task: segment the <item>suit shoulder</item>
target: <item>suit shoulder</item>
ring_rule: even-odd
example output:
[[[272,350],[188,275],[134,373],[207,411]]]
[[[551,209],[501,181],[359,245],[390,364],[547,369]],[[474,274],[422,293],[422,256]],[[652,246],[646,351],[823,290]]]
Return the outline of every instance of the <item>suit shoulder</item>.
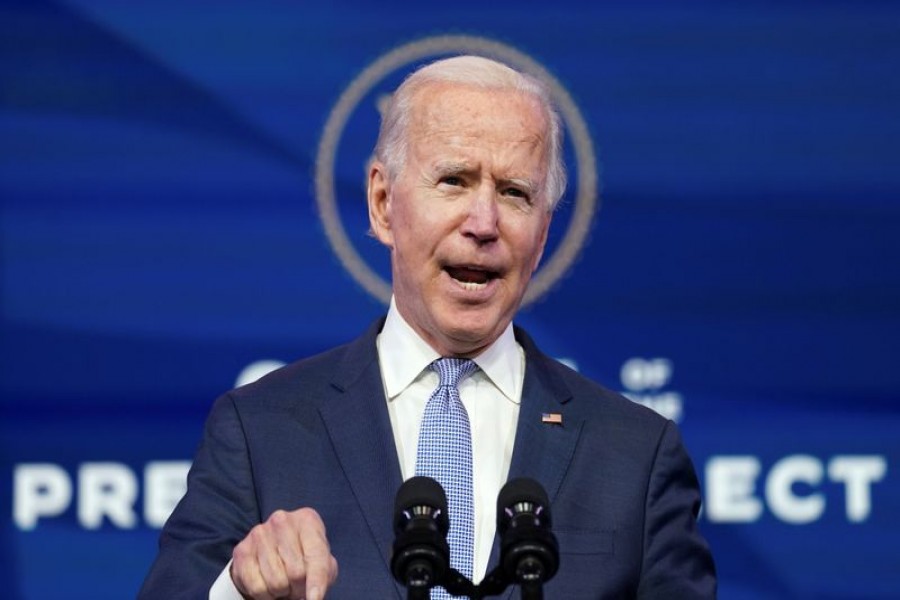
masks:
[[[525,351],[527,368],[533,368],[544,389],[565,403],[567,411],[571,411],[576,415],[589,420],[600,419],[607,423],[611,421],[622,423],[629,422],[639,422],[643,430],[659,431],[666,427],[668,420],[654,411],[630,400],[622,395],[607,388],[542,352],[523,328],[515,327],[515,338]]]
[[[615,416],[645,421],[661,426],[668,420],[654,411],[627,398],[620,393],[612,390],[576,371],[570,367],[553,359],[548,359],[554,372],[562,379],[570,390],[573,398],[579,406],[579,410],[585,411],[591,416],[602,416],[606,417]]]
[[[259,407],[264,406],[274,407],[288,405],[292,406],[316,398],[329,386],[338,386],[361,373],[373,361],[378,361],[373,336],[368,333],[354,341],[332,348],[315,355],[297,360],[269,373],[258,380],[235,389],[227,394],[239,408],[250,405]]]

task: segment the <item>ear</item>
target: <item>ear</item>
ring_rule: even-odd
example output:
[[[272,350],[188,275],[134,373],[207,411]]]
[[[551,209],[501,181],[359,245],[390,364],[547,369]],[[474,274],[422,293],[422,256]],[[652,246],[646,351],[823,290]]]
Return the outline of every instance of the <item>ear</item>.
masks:
[[[371,232],[374,237],[387,246],[393,249],[393,237],[390,218],[391,214],[390,182],[386,167],[378,161],[374,161],[370,167],[368,176],[367,195],[368,210]]]

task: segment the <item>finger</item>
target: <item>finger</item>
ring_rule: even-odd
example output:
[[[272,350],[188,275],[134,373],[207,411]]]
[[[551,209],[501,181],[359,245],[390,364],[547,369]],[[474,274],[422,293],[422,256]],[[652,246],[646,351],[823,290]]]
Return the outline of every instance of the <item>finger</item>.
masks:
[[[332,554],[331,558],[329,568],[330,566],[330,575],[329,586],[333,584],[337,580],[338,574],[338,563],[335,557]]]
[[[272,600],[258,565],[257,556],[257,550],[253,541],[249,536],[236,546],[233,555],[230,575],[238,591],[244,596],[259,600]]]
[[[259,569],[267,591],[272,598],[281,598],[289,595],[291,590],[289,581],[275,541],[274,527],[271,519],[262,526],[251,531],[257,550],[257,561],[259,565]]]
[[[298,511],[295,517],[304,524],[300,529],[300,544],[302,548],[306,572],[306,600],[321,600],[331,583],[335,580],[337,569],[336,561],[331,554],[325,530],[324,524],[318,514],[312,510]]]
[[[289,514],[279,510],[271,516],[272,531],[285,574],[288,580],[289,591],[286,595],[292,598],[295,596],[299,598],[303,597],[305,590],[306,570],[300,540],[300,533],[299,529],[303,524]]]

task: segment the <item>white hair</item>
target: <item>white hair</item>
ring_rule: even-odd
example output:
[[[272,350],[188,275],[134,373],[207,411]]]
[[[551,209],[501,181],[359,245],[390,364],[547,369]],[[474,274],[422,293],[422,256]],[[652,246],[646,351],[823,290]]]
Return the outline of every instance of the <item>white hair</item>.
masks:
[[[548,127],[548,145],[549,155],[547,176],[544,190],[548,211],[552,211],[562,196],[566,186],[566,173],[563,158],[563,137],[561,119],[546,85],[536,78],[513,69],[500,62],[477,56],[457,56],[428,64],[408,76],[392,96],[387,109],[383,116],[378,139],[375,149],[375,157],[386,166],[389,178],[393,180],[401,172],[407,157],[408,142],[407,135],[415,94],[428,83],[457,83],[485,89],[509,90],[529,95],[537,100],[546,116]]]

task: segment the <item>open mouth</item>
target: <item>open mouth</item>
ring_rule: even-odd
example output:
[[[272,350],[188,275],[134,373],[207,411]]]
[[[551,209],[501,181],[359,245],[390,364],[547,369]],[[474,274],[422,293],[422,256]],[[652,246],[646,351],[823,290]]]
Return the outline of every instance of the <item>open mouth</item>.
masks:
[[[459,283],[463,288],[473,291],[481,289],[487,286],[489,282],[499,276],[498,272],[477,267],[465,266],[446,266],[445,269],[449,276]]]

